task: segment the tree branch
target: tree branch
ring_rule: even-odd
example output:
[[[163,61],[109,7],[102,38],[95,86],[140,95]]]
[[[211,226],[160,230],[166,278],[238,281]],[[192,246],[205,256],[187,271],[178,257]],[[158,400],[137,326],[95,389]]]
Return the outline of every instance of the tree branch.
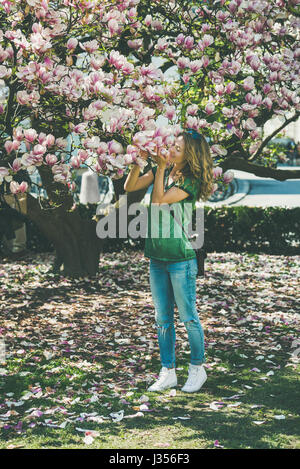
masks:
[[[248,161],[252,161],[256,159],[261,153],[263,149],[271,139],[277,135],[280,131],[290,123],[296,120],[300,115],[300,113],[297,113],[296,111],[295,115],[288,119],[277,129],[264,140],[258,149],[248,160]]]
[[[289,170],[277,169],[263,166],[251,163],[237,156],[231,156],[218,165],[222,167],[224,172],[230,169],[234,170],[234,169],[243,171],[248,172],[255,175],[259,177],[264,177],[271,178],[276,180],[283,181],[290,179],[300,179],[300,170]]]

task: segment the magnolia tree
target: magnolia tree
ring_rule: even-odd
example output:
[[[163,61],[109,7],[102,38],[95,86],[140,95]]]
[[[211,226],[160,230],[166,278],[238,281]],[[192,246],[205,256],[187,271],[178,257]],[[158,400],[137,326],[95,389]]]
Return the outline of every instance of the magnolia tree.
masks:
[[[164,2],[156,0],[0,0],[0,74],[1,84],[0,123],[1,150],[0,161],[0,182],[5,193],[27,193],[28,215],[53,243],[56,249],[58,266],[63,265],[65,274],[94,275],[97,271],[102,240],[96,237],[96,221],[83,219],[74,201],[76,170],[84,164],[100,175],[107,175],[122,186],[130,164],[134,162],[143,167],[146,162],[138,156],[141,149],[154,154],[157,148],[170,145],[182,128],[191,128],[201,132],[209,139],[215,163],[215,182],[232,179],[229,169],[239,169],[280,180],[300,177],[300,171],[286,171],[273,168],[265,151],[269,138],[263,138],[263,124],[275,115],[282,116],[282,123],[274,135],[299,116],[300,106],[297,91],[299,84],[299,0],[210,1],[172,0]],[[29,192],[29,175],[38,169],[48,199],[34,198]],[[164,74],[169,68],[176,66],[178,79],[170,81]],[[168,126],[158,127],[156,121],[160,115],[168,118]],[[160,57],[160,67],[153,64],[153,56]]]

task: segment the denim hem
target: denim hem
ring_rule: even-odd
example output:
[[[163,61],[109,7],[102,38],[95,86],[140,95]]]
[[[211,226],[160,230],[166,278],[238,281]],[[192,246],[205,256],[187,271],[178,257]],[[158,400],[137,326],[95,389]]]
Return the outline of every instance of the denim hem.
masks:
[[[204,364],[205,362],[206,364],[206,360],[204,358],[201,362],[201,360],[195,360],[191,359],[190,362],[192,365],[197,365],[199,366]]]

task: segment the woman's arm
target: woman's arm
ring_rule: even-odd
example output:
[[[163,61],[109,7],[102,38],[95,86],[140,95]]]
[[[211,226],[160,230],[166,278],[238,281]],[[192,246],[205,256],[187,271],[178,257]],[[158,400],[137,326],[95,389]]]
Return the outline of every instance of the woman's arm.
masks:
[[[170,204],[178,202],[184,199],[190,195],[183,190],[176,187],[171,187],[168,191],[164,192],[164,175],[168,159],[168,157],[163,155],[159,152],[157,157],[158,165],[156,173],[155,178],[152,196],[152,203],[163,204],[165,203]]]
[[[139,190],[147,187],[151,185],[154,179],[154,176],[151,169],[150,171],[139,177],[140,169],[141,168],[137,165],[133,165],[132,169],[128,175],[124,185],[124,190],[128,192],[131,192]]]
[[[152,170],[150,170],[142,176],[139,177],[140,171],[140,167],[134,163],[131,170],[128,175],[124,185],[124,190],[128,192],[139,191],[137,190],[143,189],[149,186],[153,182],[154,176]],[[140,157],[146,160],[148,159],[149,153],[146,151],[140,150]]]

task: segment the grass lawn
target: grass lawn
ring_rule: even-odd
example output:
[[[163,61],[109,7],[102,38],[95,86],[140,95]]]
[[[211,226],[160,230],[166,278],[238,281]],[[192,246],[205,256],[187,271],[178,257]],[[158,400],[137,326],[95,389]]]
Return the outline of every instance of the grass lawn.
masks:
[[[180,390],[186,379],[189,360],[189,349],[184,325],[177,321],[177,372],[179,384],[176,390],[152,393],[146,391],[159,372],[160,366],[153,307],[149,285],[148,262],[141,252],[125,251],[121,253],[107,253],[101,260],[100,271],[95,279],[72,280],[48,273],[52,254],[33,255],[16,262],[3,261],[0,265],[0,341],[6,346],[5,361],[0,367],[0,448],[48,448],[165,449],[300,448],[300,425],[299,346],[300,301],[298,288],[300,257],[291,257],[226,253],[210,253],[206,263],[206,277],[197,280],[197,305],[205,336],[207,381],[199,393],[185,394]]]

